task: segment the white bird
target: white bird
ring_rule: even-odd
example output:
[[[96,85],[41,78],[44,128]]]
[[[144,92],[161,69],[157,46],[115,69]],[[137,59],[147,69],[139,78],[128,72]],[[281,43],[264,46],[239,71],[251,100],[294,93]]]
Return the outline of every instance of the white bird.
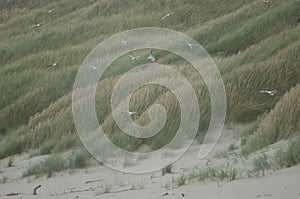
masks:
[[[260,93],[264,93],[268,94],[272,96],[279,93],[279,91],[275,90],[261,90]]]
[[[269,3],[269,0],[262,0],[263,3]]]
[[[56,9],[54,8],[51,9],[43,11],[45,12],[49,14],[50,14]]]
[[[174,13],[172,12],[166,14],[161,18],[161,22],[162,21],[168,17],[169,17]]]
[[[125,113],[131,115],[129,116],[134,115],[137,114],[135,115],[139,115],[141,114],[137,112],[123,111],[120,113]]]
[[[40,27],[44,24],[42,23],[38,23],[31,26],[33,27],[31,28],[35,28]]]
[[[121,42],[122,47],[123,46],[127,45],[127,41],[128,37],[127,35]]]
[[[179,41],[177,42],[184,43],[188,46],[190,50],[193,50],[194,47],[192,46],[197,45],[195,43],[191,43],[187,41]]]
[[[152,53],[152,51],[151,49],[149,56],[146,58],[152,62],[155,62],[156,59]]]
[[[47,65],[47,67],[52,68],[52,67],[56,67],[58,64],[56,61],[55,63]]]
[[[93,66],[89,66],[94,70],[100,71],[99,70],[96,66],[91,65]]]
[[[132,59],[130,60],[137,61],[138,60],[140,56],[129,55],[129,57]]]

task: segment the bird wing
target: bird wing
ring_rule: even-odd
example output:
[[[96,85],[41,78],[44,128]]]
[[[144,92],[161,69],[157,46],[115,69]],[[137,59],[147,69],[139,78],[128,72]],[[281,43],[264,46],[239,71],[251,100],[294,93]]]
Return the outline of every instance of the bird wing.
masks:
[[[166,15],[162,17],[161,21],[162,21],[168,16]]]

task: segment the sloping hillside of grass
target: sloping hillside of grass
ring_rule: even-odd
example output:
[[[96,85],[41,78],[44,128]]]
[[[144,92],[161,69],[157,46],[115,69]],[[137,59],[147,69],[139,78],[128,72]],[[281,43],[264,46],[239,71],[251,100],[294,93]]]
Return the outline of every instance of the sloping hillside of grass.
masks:
[[[300,82],[300,25],[300,0],[273,0],[267,4],[260,1],[230,0],[226,1],[190,0],[143,1],[135,0],[124,1],[118,0],[94,0],[90,1],[82,0],[38,1],[0,0],[0,59],[0,133],[2,142],[0,148],[0,158],[36,148],[38,154],[55,152],[81,146],[73,121],[71,109],[71,92],[78,68],[86,56],[98,43],[112,35],[132,28],[153,26],[170,28],[184,33],[194,38],[213,56],[221,72],[226,88],[228,107],[227,122],[252,122],[264,114],[268,114],[281,100],[282,96]],[[117,144],[133,151],[145,142],[155,150],[169,141],[178,127],[178,104],[170,92],[163,88],[149,87],[141,88],[132,99],[132,109],[143,112],[140,118],[135,118],[137,123],[144,124],[149,121],[147,111],[152,104],[160,103],[166,106],[169,121],[163,130],[164,136],[158,135],[151,139],[143,140],[125,137],[117,127],[112,118],[110,108],[110,99],[112,88],[122,73],[135,66],[125,55],[114,63],[99,84],[96,98],[97,114],[99,121],[104,124],[107,134]],[[154,53],[159,56],[158,63],[171,64],[190,81],[200,100],[201,118],[198,139],[202,139],[210,119],[210,99],[204,83],[191,67],[186,67],[179,57],[156,51]],[[281,92],[273,97],[258,92],[267,89],[276,89]],[[162,22],[161,17],[171,11],[175,13]],[[47,69],[47,65],[58,61],[58,67]],[[32,28],[36,23],[43,23],[42,27]],[[140,55],[146,55],[149,51],[141,51]],[[52,13],[46,13],[50,9],[54,9]],[[292,105],[287,108],[294,109]]]
[[[258,128],[255,132],[253,136],[251,136],[247,144],[242,149],[244,154],[251,153],[271,144],[272,144],[281,139],[291,137],[295,132],[300,133],[300,84],[298,84],[294,87],[291,90],[285,94],[282,98],[276,105],[272,111],[262,120]]]

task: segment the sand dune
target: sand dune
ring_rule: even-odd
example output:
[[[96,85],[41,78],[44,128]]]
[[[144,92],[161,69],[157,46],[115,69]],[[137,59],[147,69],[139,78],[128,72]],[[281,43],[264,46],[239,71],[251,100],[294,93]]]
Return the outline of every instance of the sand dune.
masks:
[[[199,148],[199,144],[194,144],[183,157],[173,164],[171,173],[162,176],[160,170],[155,173],[141,174],[127,174],[116,171],[100,165],[95,166],[73,172],[67,171],[57,173],[52,177],[48,179],[45,177],[36,178],[33,176],[25,178],[21,178],[22,173],[28,166],[41,159],[45,158],[45,156],[30,158],[27,154],[14,157],[16,166],[8,168],[3,168],[8,159],[1,160],[1,176],[8,176],[7,182],[0,185],[0,198],[14,198],[18,199],[35,198],[43,199],[52,198],[60,198],[65,199],[82,198],[86,199],[95,198],[107,198],[128,199],[135,198],[152,199],[163,198],[170,199],[187,198],[194,199],[198,198],[213,199],[220,198],[224,199],[241,198],[245,199],[256,198],[276,198],[280,199],[285,198],[300,198],[300,166],[284,169],[277,171],[270,170],[265,177],[259,178],[247,178],[243,172],[247,170],[251,157],[244,159],[241,157],[233,155],[226,158],[214,158],[215,153],[225,148],[231,143],[239,144],[239,140],[234,138],[234,134],[238,128],[233,129],[225,129],[219,142],[209,156],[202,160],[195,158]],[[178,187],[171,187],[166,188],[166,185],[171,182],[173,178],[196,171],[206,166],[217,166],[234,161],[241,172],[235,181],[208,181],[205,183],[187,181],[185,185]],[[283,141],[267,148],[262,152],[267,153],[271,153],[274,149],[287,144]],[[41,186],[36,196],[32,196],[33,188],[40,184]],[[11,196],[6,195],[12,193],[18,194]],[[254,156],[260,153],[252,155]]]

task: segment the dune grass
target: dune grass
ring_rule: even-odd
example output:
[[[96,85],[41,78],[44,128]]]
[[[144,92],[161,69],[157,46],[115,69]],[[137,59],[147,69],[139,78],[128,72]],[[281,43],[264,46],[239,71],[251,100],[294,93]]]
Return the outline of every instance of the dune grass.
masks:
[[[162,169],[162,175],[169,174],[167,173],[172,173],[172,165],[171,164],[167,166]]]
[[[280,132],[260,145],[259,148],[295,133],[298,128],[297,104],[296,97],[281,97],[299,82],[300,71],[299,64],[300,37],[299,20],[299,1],[295,0],[282,1],[274,0],[270,6],[258,1],[253,2],[232,0],[227,1],[209,0],[173,1],[171,5],[167,2],[156,0],[149,2],[142,2],[137,0],[123,1],[118,0],[108,1],[63,0],[58,2],[31,0],[26,2],[1,0],[0,5],[1,14],[0,23],[0,134],[3,138],[0,148],[0,159],[15,154],[34,149],[36,154],[48,154],[82,147],[73,122],[71,107],[71,92],[78,68],[88,53],[100,42],[114,34],[131,28],[153,26],[170,28],[190,35],[202,45],[215,59],[225,83],[227,98],[227,122],[257,122],[249,131],[254,137],[270,128],[266,123],[271,123],[270,132]],[[110,104],[111,92],[120,75],[140,63],[133,64],[125,56],[116,61],[105,73],[97,89],[96,104],[98,120],[106,128],[106,133],[116,145],[133,152],[142,144],[147,144],[154,150],[163,146],[171,140],[178,127],[180,115],[178,103],[173,95],[164,88],[149,86],[142,87],[134,94],[130,107],[143,113],[140,118],[135,118],[136,123],[145,124],[150,121],[147,112],[150,106],[156,103],[164,105],[168,113],[168,121],[161,133],[151,139],[143,140],[126,136],[117,127],[111,115]],[[170,64],[187,78],[193,87],[198,97],[201,114],[198,133],[198,140],[202,140],[210,120],[210,100],[208,91],[200,76],[180,58],[165,52],[156,51],[159,63]],[[263,89],[278,89],[280,94],[272,97],[258,93]],[[288,110],[295,110],[280,120],[274,119],[276,114],[285,114],[281,106]],[[174,11],[173,15],[162,22],[161,17],[169,11]],[[47,69],[47,64],[58,62],[58,67]],[[258,127],[258,118],[270,112]],[[252,142],[252,137],[242,151],[255,151],[247,148]],[[32,25],[43,21],[43,27],[31,28]],[[55,7],[54,13],[49,14],[44,11]],[[145,50],[136,53],[144,56],[149,52]],[[289,100],[295,100],[289,105],[283,105]]]
[[[210,181],[218,181],[216,182],[223,181],[232,181],[236,180],[240,172],[234,165],[227,164],[225,165],[221,165],[217,167],[206,167],[196,171],[186,174],[179,175],[178,177],[172,177],[171,181],[166,183],[164,186],[166,189],[170,189],[182,186],[189,183],[196,182],[200,182],[204,183]]]
[[[57,155],[54,155],[50,156],[43,161],[39,163],[34,165],[26,170],[23,174],[23,177],[34,175],[37,177],[41,176],[45,174],[49,179],[53,174],[53,172],[58,172],[63,170],[67,168],[66,165],[65,161],[61,156]]]
[[[291,88],[289,92],[284,95],[282,99],[278,102],[274,108],[261,122],[258,129],[256,131],[251,137],[247,143],[242,149],[242,154],[247,154],[258,150],[266,146],[274,143],[279,140],[284,138],[288,138],[294,134],[300,132],[300,128],[299,124],[300,120],[300,114],[299,116],[300,110],[300,86],[298,83],[295,87]]]
[[[49,155],[47,158],[33,165],[26,169],[27,170],[23,173],[23,177],[34,175],[37,177],[43,176],[44,174],[48,178],[52,177],[53,173],[68,169],[74,170],[75,169],[81,169],[87,167],[89,163],[89,161],[91,157],[89,153],[85,150],[77,150],[72,153],[68,158],[61,156],[63,155],[55,154]]]
[[[274,159],[279,169],[280,168],[286,168],[300,163],[300,137],[298,137],[290,142],[289,147],[285,150],[278,150],[276,154],[275,155]]]
[[[250,169],[247,171],[248,177],[260,177],[264,176],[268,174],[267,171],[272,171],[283,168],[287,168],[296,165],[300,163],[300,137],[296,135],[296,137],[290,139],[288,146],[284,148],[277,149],[275,153],[270,155],[262,154],[252,160],[252,164]]]

